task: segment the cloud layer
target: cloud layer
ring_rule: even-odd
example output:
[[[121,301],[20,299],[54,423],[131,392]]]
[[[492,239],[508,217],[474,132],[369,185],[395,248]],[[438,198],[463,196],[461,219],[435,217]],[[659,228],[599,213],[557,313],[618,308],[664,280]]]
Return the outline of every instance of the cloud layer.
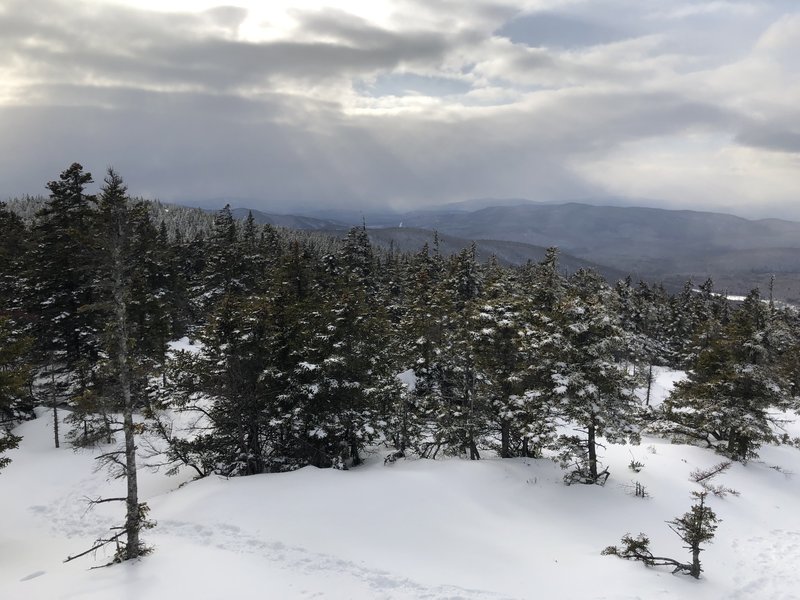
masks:
[[[314,1],[233,2],[239,6],[216,6],[173,0],[156,9],[144,2],[37,0],[0,0],[0,128],[4,139],[0,151],[0,197],[43,192],[44,183],[76,159],[96,173],[113,164],[137,194],[214,206],[224,198],[275,211],[317,206],[406,208],[478,197],[521,197],[545,201],[603,197],[674,207],[731,211],[748,216],[800,217],[800,7],[791,0],[675,0],[516,0],[336,2],[337,9]]]

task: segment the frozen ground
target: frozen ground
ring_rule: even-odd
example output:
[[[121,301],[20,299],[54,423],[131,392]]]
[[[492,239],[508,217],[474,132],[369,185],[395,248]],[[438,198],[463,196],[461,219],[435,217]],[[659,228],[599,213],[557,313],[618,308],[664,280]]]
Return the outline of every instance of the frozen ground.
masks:
[[[66,599],[281,599],[304,598],[361,599],[479,599],[526,598],[549,599],[787,599],[800,597],[800,479],[794,473],[800,464],[800,451],[787,447],[764,447],[761,460],[733,467],[719,482],[741,491],[741,496],[709,501],[721,520],[715,541],[702,556],[706,572],[700,581],[599,554],[605,546],[618,543],[621,534],[647,532],[657,553],[683,559],[686,553],[664,523],[690,507],[690,471],[715,465],[721,458],[706,450],[647,437],[640,446],[609,446],[604,454],[612,474],[605,487],[564,486],[561,469],[548,460],[408,460],[384,467],[381,454],[373,456],[364,467],[348,471],[304,469],[291,473],[225,480],[216,476],[189,483],[190,472],[174,477],[141,471],[141,490],[159,527],[144,534],[157,551],[138,562],[91,571],[89,567],[108,561],[108,553],[63,564],[63,558],[88,548],[95,537],[121,521],[122,505],[102,505],[87,513],[85,498],[122,494],[122,481],[106,481],[105,472],[94,472],[94,453],[52,448],[52,417],[47,413],[21,426],[22,446],[10,455],[13,462],[0,476],[0,596],[3,600]],[[663,397],[676,374],[660,370],[655,388]],[[650,497],[642,500],[631,495],[634,479],[645,485]],[[646,465],[639,474],[627,469],[632,457]]]

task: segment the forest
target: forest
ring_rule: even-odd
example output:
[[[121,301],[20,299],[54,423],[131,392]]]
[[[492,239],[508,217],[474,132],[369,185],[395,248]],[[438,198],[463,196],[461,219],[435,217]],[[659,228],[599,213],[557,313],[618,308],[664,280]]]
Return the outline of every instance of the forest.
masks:
[[[762,444],[799,444],[782,429],[781,415],[800,407],[800,313],[756,289],[742,300],[732,301],[709,280],[671,294],[659,282],[607,281],[588,269],[565,274],[552,247],[541,262],[508,268],[495,260],[479,263],[472,248],[446,257],[435,242],[411,254],[372,247],[365,226],[354,228],[341,240],[233,219],[229,206],[219,211],[206,227],[186,227],[154,210],[151,202],[130,197],[121,176],[109,168],[96,195],[87,193],[93,176],[76,162],[47,184],[49,194],[28,217],[0,203],[0,468],[8,463],[2,454],[20,443],[10,428],[33,416],[34,405],[69,411],[67,431],[54,428],[54,445],[117,447],[102,453],[103,463],[127,481],[127,496],[107,499],[126,503],[125,525],[100,543],[126,538],[119,559],[134,558],[148,550],[138,533],[148,526],[147,506],[136,497],[136,472],[149,447],[138,441],[145,431],[164,442],[163,467],[191,469],[199,479],[214,474],[229,477],[289,471],[306,466],[352,470],[378,448],[388,464],[409,456],[431,459],[452,455],[478,461],[483,456],[553,458],[563,467],[566,484],[603,484],[610,474],[603,462],[603,442],[637,442],[644,433],[710,448],[729,460],[745,463],[757,457]],[[650,407],[649,386],[659,365],[688,371],[664,404]],[[643,401],[633,392],[648,389]]]

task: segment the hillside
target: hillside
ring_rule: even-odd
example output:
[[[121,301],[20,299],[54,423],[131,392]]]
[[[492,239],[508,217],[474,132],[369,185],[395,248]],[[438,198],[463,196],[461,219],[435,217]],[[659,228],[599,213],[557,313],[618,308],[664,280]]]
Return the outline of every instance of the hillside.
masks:
[[[757,285],[765,289],[774,273],[776,298],[794,302],[800,301],[800,223],[776,219],[750,220],[718,213],[633,207],[598,206],[578,203],[554,204],[530,204],[496,206],[470,212],[415,213],[403,216],[405,226],[433,228],[443,233],[467,239],[488,239],[519,242],[539,246],[558,246],[562,253],[650,281],[663,281],[674,289],[690,278],[698,282],[710,277],[720,286],[742,295]]]
[[[238,219],[246,219],[249,213],[253,214],[254,221],[259,224],[268,224],[279,227],[300,230],[320,230],[324,229],[343,230],[347,231],[347,226],[335,221],[303,216],[291,215],[268,213],[252,209],[244,208],[235,208],[230,212]]]
[[[444,234],[438,234],[438,239],[440,252],[445,255],[455,254],[475,243],[478,261],[483,262],[495,257],[502,265],[521,265],[529,262],[539,262],[545,257],[546,248],[520,242],[483,239],[470,239]],[[372,244],[385,249],[392,248],[398,251],[416,253],[426,243],[432,250],[435,237],[434,230],[403,227],[368,228],[369,238]],[[569,273],[582,268],[591,268],[596,270],[611,282],[624,277],[627,273],[561,252],[558,257],[561,267]],[[341,236],[346,232],[339,230],[326,230],[329,234]]]

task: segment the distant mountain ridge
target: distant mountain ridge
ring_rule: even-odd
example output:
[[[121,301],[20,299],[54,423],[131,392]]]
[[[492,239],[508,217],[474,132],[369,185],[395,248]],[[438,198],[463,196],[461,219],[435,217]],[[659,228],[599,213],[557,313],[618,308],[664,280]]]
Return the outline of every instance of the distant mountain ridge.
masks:
[[[781,219],[752,220],[723,213],[628,206],[600,206],[581,202],[549,203],[532,202],[521,199],[477,199],[400,213],[388,211],[366,215],[326,208],[320,210],[319,215],[297,216],[266,214],[265,221],[289,227],[326,231],[338,235],[348,227],[366,222],[374,243],[412,251],[431,239],[434,230],[439,232],[443,252],[457,251],[475,239],[481,257],[494,254],[506,264],[520,264],[540,257],[543,247],[556,246],[561,250],[564,267],[569,270],[591,265],[611,280],[630,274],[635,278],[663,282],[675,290],[689,278],[699,282],[711,276],[719,288],[742,295],[754,287],[767,288],[774,274],[774,290],[777,297],[800,305],[800,223]],[[239,215],[246,214],[246,209],[239,209]]]
[[[595,265],[601,271],[630,274],[635,278],[664,282],[674,289],[690,278],[698,282],[710,277],[733,293],[745,293],[754,287],[767,288],[773,275],[776,297],[800,304],[800,223],[781,219],[752,220],[723,213],[624,206],[599,206],[576,202],[554,204],[508,201],[509,205],[495,205],[466,211],[463,204],[443,205],[428,211],[419,210],[391,216],[391,222],[404,227],[386,227],[380,238],[386,244],[390,235],[400,244],[402,228],[433,231],[461,240],[481,240],[481,247],[488,250],[490,239],[495,243],[519,243],[529,247],[525,252],[514,254],[507,245],[496,249],[508,252],[508,262],[523,261],[522,257],[535,253],[532,249],[557,246],[565,257]]]
[[[265,224],[292,229],[313,230],[330,230],[347,229],[349,226],[341,222],[325,219],[303,216],[268,213],[253,209],[243,208],[235,208],[230,211],[234,217],[238,219],[245,219],[251,212],[256,223],[261,224]]]
[[[365,214],[356,211],[321,208],[317,214],[285,215],[244,208],[233,209],[234,216],[244,219],[250,211],[257,222],[340,237],[350,226],[366,224],[374,244],[406,251],[416,251],[426,242],[431,243],[434,230],[439,232],[441,251],[445,254],[458,251],[474,240],[481,258],[494,255],[505,264],[520,264],[541,259],[544,247],[556,246],[561,250],[563,268],[570,271],[583,267],[595,268],[611,281],[627,275],[651,281],[661,281],[675,291],[689,278],[698,283],[711,276],[718,289],[743,295],[756,286],[766,291],[774,275],[774,292],[776,298],[800,305],[800,223],[781,219],[751,220],[723,213],[624,206],[600,206],[578,202],[555,204],[529,202],[519,199],[476,200],[398,213],[389,210]],[[170,231],[177,227],[189,232],[209,229],[213,220],[212,211],[153,202],[151,210],[157,222],[165,221]],[[43,199],[39,196],[9,201],[9,207],[29,221]]]
[[[547,248],[519,242],[496,240],[474,240],[438,233],[439,251],[444,255],[455,254],[475,243],[478,261],[485,261],[494,256],[503,265],[521,265],[529,261],[538,262],[544,259]],[[433,230],[404,227],[388,228],[367,229],[371,243],[379,247],[387,249],[391,247],[398,251],[407,252],[417,252],[426,244],[433,250],[435,232]],[[615,281],[626,276],[627,274],[617,269],[572,256],[562,252],[559,259],[562,269],[570,273],[585,267],[595,269],[610,281]],[[330,234],[341,236],[345,233],[341,231],[329,231]]]

